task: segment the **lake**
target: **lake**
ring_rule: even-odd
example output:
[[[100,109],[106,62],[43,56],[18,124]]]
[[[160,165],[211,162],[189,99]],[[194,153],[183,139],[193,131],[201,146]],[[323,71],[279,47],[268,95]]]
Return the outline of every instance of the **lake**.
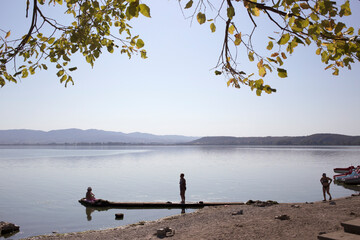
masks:
[[[77,202],[85,195],[87,187],[91,186],[96,197],[113,201],[166,201],[179,202],[179,174],[184,172],[187,183],[186,200],[191,202],[206,201],[225,201],[274,200],[280,202],[309,202],[322,200],[322,188],[319,181],[323,172],[327,173],[330,178],[334,175],[332,168],[359,165],[360,147],[337,146],[333,147],[310,147],[226,146],[93,146],[89,147],[77,146],[0,146],[0,220],[14,223],[20,226],[20,232],[9,238],[16,239],[55,232],[61,233],[94,229],[102,229],[144,221],[152,220],[181,213],[179,209],[141,209],[132,210],[122,209],[113,209],[102,211],[86,208]],[[331,184],[331,192],[334,198],[350,196],[355,191],[341,186]],[[115,220],[115,213],[124,213],[124,220]],[[186,212],[194,211],[187,208]]]

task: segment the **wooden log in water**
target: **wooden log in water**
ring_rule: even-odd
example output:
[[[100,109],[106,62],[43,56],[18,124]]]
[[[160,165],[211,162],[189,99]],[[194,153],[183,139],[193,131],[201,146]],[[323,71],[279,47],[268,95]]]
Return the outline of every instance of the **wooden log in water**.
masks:
[[[206,206],[211,206],[232,205],[242,205],[245,203],[241,202],[202,202],[202,201],[194,203],[194,202],[183,203],[161,202],[113,202],[105,200],[99,199],[94,202],[89,202],[84,199],[84,198],[79,200],[79,202],[83,205],[87,207],[95,207],[118,208],[125,208],[123,209],[132,208],[181,208],[179,209],[186,208],[202,208]]]

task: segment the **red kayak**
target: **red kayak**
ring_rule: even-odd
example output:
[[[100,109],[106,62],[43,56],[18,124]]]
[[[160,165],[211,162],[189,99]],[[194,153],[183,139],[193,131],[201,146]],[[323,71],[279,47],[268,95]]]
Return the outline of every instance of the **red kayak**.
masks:
[[[334,168],[334,172],[337,173],[343,174],[347,173],[351,173],[355,168],[354,166],[349,166],[351,167],[343,168]]]

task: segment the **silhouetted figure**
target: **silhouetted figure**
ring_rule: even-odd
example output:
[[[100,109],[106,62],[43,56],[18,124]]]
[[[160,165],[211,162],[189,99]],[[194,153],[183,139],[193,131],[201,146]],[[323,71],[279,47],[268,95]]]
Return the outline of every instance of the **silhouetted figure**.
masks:
[[[332,179],[328,177],[327,177],[325,173],[323,173],[321,178],[320,181],[323,187],[323,194],[324,200],[322,201],[326,201],[326,192],[329,196],[329,200],[332,200],[332,197],[329,190],[330,190],[330,185],[332,181]]]
[[[180,189],[181,203],[185,203],[185,197],[186,185],[186,181],[184,177],[184,173],[181,173],[180,176],[180,183],[179,181]]]
[[[89,202],[95,202],[96,200],[95,196],[92,192],[92,188],[90,187],[87,188],[86,196],[86,200]]]

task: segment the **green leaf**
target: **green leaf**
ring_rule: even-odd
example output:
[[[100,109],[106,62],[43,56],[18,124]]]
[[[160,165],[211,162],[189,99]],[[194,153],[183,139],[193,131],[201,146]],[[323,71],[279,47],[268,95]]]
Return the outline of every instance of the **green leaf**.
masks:
[[[197,14],[197,21],[200,23],[198,24],[202,24],[206,22],[206,15],[200,12]]]
[[[146,51],[145,50],[141,50],[140,52],[141,54],[141,58],[146,59],[147,58]]]
[[[68,71],[73,71],[77,70],[77,67],[73,67],[68,69],[70,70]]]
[[[229,19],[232,19],[235,15],[235,11],[233,7],[231,6],[227,8],[227,15]]]
[[[22,70],[22,78],[26,78],[28,75],[28,70],[26,68]]]
[[[67,75],[63,75],[60,80],[60,83],[62,83],[66,80],[68,76]]]
[[[278,42],[278,44],[283,45],[287,43],[290,39],[290,35],[288,32],[287,34],[283,34],[281,37],[281,38]]]
[[[139,49],[143,47],[144,45],[144,43],[142,39],[138,39],[136,43],[136,47]]]
[[[271,50],[273,47],[273,42],[271,41],[269,41],[267,48],[269,50]]]
[[[107,48],[108,52],[113,53],[114,51],[113,47],[114,46],[111,45],[107,46]]]
[[[335,31],[335,34],[337,34],[342,31],[342,30],[345,26],[345,24],[341,22],[340,22],[336,25],[335,29],[334,33]]]
[[[351,15],[351,12],[350,5],[349,1],[346,1],[342,6],[341,4],[341,9],[339,13],[340,18],[341,17],[343,16],[347,16]]]
[[[216,31],[216,27],[214,23],[211,23],[210,26],[211,31],[214,32]]]
[[[318,21],[319,20],[319,16],[317,14],[313,13],[312,14],[311,12],[310,17],[313,21]]]
[[[254,52],[250,51],[252,52],[249,52],[248,57],[251,62],[254,61],[254,55],[253,57]]]
[[[59,77],[63,75],[64,74],[64,70],[59,70],[56,75]]]
[[[185,9],[191,8],[193,4],[193,0],[191,0],[186,4]]]
[[[236,38],[234,42],[235,45],[237,46],[241,44],[241,38]]]
[[[47,42],[49,44],[53,44],[55,40],[55,38],[54,37],[50,38]]]
[[[278,74],[278,76],[282,78],[286,78],[287,76],[287,71],[285,69],[277,68]]]
[[[150,17],[148,18],[152,17],[150,15],[150,8],[145,4],[141,4],[139,5],[140,11],[140,13],[146,17]]]
[[[220,71],[216,70],[215,73],[215,75],[221,75],[223,73]]]

